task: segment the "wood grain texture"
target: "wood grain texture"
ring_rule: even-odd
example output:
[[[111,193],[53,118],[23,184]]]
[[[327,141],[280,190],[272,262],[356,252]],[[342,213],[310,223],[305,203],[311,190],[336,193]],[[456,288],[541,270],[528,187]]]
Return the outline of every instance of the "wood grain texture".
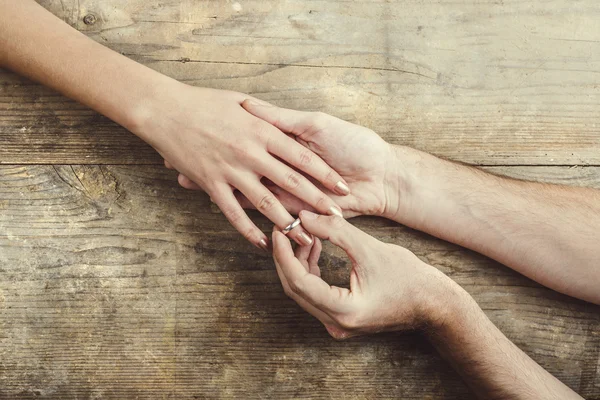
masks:
[[[203,194],[178,188],[174,173],[153,164],[162,162],[152,148],[104,117],[52,91],[0,69],[0,218],[0,399],[63,398],[335,398],[472,399],[461,379],[417,333],[387,334],[335,343],[317,322],[284,296],[270,258],[245,242]],[[375,1],[291,0],[197,1],[39,0],[50,11],[95,40],[154,69],[192,85],[238,90],[290,108],[323,111],[372,128],[390,142],[409,145],[441,156],[485,166],[489,171],[519,178],[600,188],[600,5],[594,0]],[[385,220],[358,217],[353,223],[381,240],[405,246],[461,284],[508,337],[546,369],[588,399],[600,399],[600,308],[552,292],[487,258]],[[322,265],[325,279],[340,286],[347,281],[348,265],[340,251],[327,244]],[[267,232],[271,225],[256,213],[252,217]],[[92,26],[82,22],[87,14],[97,17]]]
[[[0,166],[0,398],[253,398],[342,398],[467,399],[472,397],[457,376],[418,334],[387,334],[341,342],[332,341],[320,324],[284,296],[270,258],[245,242],[210,205],[207,195],[178,188],[172,172],[156,166]],[[444,272],[468,290],[502,331],[545,368],[587,398],[599,398],[600,308],[553,292],[484,257],[385,220],[359,217],[352,222],[381,240],[405,246]],[[490,170],[519,177],[600,188],[600,168],[530,167],[497,167]],[[321,266],[326,280],[343,286],[348,280],[348,263],[339,250],[327,244]],[[254,218],[265,231],[271,228],[267,220],[254,214]]]
[[[151,6],[146,1],[92,0],[43,0],[45,6],[94,39],[168,75],[191,84],[242,91],[285,106],[306,110],[318,109],[373,128],[391,142],[405,144],[446,157],[482,165],[600,165],[600,5],[595,0],[503,1],[456,2],[443,0],[414,2],[398,1],[247,1],[239,2],[166,0]],[[112,123],[46,89],[36,87],[7,73],[0,73],[0,140],[8,145],[0,147],[1,163],[144,164],[160,162],[152,150]],[[82,22],[85,15],[95,15],[97,22],[89,26]]]

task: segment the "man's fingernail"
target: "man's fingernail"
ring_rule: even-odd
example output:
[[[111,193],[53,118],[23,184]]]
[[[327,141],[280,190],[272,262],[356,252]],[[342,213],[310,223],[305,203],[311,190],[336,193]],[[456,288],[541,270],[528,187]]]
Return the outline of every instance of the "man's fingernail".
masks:
[[[261,239],[259,243],[259,247],[265,251],[268,252],[269,250],[268,242],[264,239]]]
[[[301,218],[308,219],[317,219],[318,217],[318,215],[310,211],[304,210],[301,213]]]
[[[350,190],[348,186],[344,183],[341,181],[335,185],[335,192],[341,195],[346,195],[350,194]]]
[[[313,239],[307,234],[303,232],[299,233],[301,234],[298,234],[296,239],[299,243],[300,244],[304,246],[308,246],[312,245],[313,241]]]
[[[343,218],[343,214],[340,209],[335,206],[331,206],[329,209],[329,213],[332,215],[335,215]]]

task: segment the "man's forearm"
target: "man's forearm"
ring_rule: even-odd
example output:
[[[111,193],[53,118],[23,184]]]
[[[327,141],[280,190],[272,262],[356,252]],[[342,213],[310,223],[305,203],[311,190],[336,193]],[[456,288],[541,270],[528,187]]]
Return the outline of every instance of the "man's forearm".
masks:
[[[596,190],[520,181],[496,176],[471,167],[452,163],[412,149],[396,146],[399,192],[398,207],[389,210],[387,217],[417,229],[482,253],[557,291],[592,302],[600,304],[600,245],[600,192]]]
[[[468,384],[483,399],[517,399],[521,400],[560,399],[578,399],[582,398],[545,370],[517,347],[501,333],[487,317],[470,296],[456,285],[446,303],[448,308],[444,312],[434,311],[440,315],[434,321],[434,326],[425,331],[428,338],[444,358],[448,360]]]
[[[5,67],[51,87],[107,116],[132,131],[152,112],[147,108],[149,99],[165,95],[169,86],[176,82],[99,44],[72,28],[31,0],[14,1],[10,0],[0,0],[0,67]]]

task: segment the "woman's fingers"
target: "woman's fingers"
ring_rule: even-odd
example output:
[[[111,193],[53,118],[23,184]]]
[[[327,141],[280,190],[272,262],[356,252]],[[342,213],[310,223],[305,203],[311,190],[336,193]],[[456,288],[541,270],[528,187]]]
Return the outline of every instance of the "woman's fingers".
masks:
[[[269,141],[267,150],[322,183],[325,187],[333,192],[343,196],[350,194],[350,190],[347,183],[342,177],[316,154],[306,147],[301,145],[293,139],[283,135],[279,135]],[[300,136],[312,126],[310,120],[310,113],[277,107],[264,102],[259,102],[254,99],[248,99],[241,104],[248,112],[274,126],[285,133]]]
[[[343,217],[340,207],[328,196],[319,189],[303,175],[284,164],[273,159],[267,162],[263,166],[259,167],[258,172],[262,174],[276,185],[294,196],[310,205],[320,213],[330,215],[336,215]]]
[[[211,197],[231,224],[249,241],[259,248],[269,252],[269,244],[268,239],[264,233],[256,226],[246,214],[236,199],[233,193],[233,189],[227,185],[222,185],[216,189],[211,193]]]
[[[295,256],[288,239],[280,231],[273,231],[273,254],[275,262],[279,265],[288,285],[290,293],[299,297],[308,302],[312,306],[328,315],[346,313],[351,309],[351,304],[350,297],[351,293],[348,289],[335,287],[329,285],[319,277],[310,273],[306,270]]]
[[[275,196],[272,192],[267,189],[258,179],[254,177],[250,178],[241,176],[231,183],[252,203],[255,208],[269,219],[278,227],[282,229],[288,226],[295,220]],[[313,242],[313,238],[301,226],[297,226],[288,233],[288,236],[293,239],[301,246],[310,246]]]
[[[317,181],[322,183],[324,187],[339,195],[344,196],[350,194],[350,190],[346,182],[339,174],[317,155],[308,148],[303,146],[295,140],[285,135],[281,135],[269,141],[267,150],[272,154],[280,158],[313,178]]]

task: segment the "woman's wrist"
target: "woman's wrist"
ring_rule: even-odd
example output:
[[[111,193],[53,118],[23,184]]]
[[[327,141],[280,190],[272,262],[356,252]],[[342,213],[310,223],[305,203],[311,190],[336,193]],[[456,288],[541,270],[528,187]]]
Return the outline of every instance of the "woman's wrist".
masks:
[[[178,92],[182,90],[183,84],[171,78],[154,71],[147,71],[144,75],[138,78],[135,87],[127,96],[123,98],[122,104],[115,104],[116,109],[115,112],[116,119],[109,115],[108,116],[145,141],[154,146],[161,140],[160,136],[165,130],[156,127],[161,125],[160,116],[170,115],[165,108],[174,103]]]

